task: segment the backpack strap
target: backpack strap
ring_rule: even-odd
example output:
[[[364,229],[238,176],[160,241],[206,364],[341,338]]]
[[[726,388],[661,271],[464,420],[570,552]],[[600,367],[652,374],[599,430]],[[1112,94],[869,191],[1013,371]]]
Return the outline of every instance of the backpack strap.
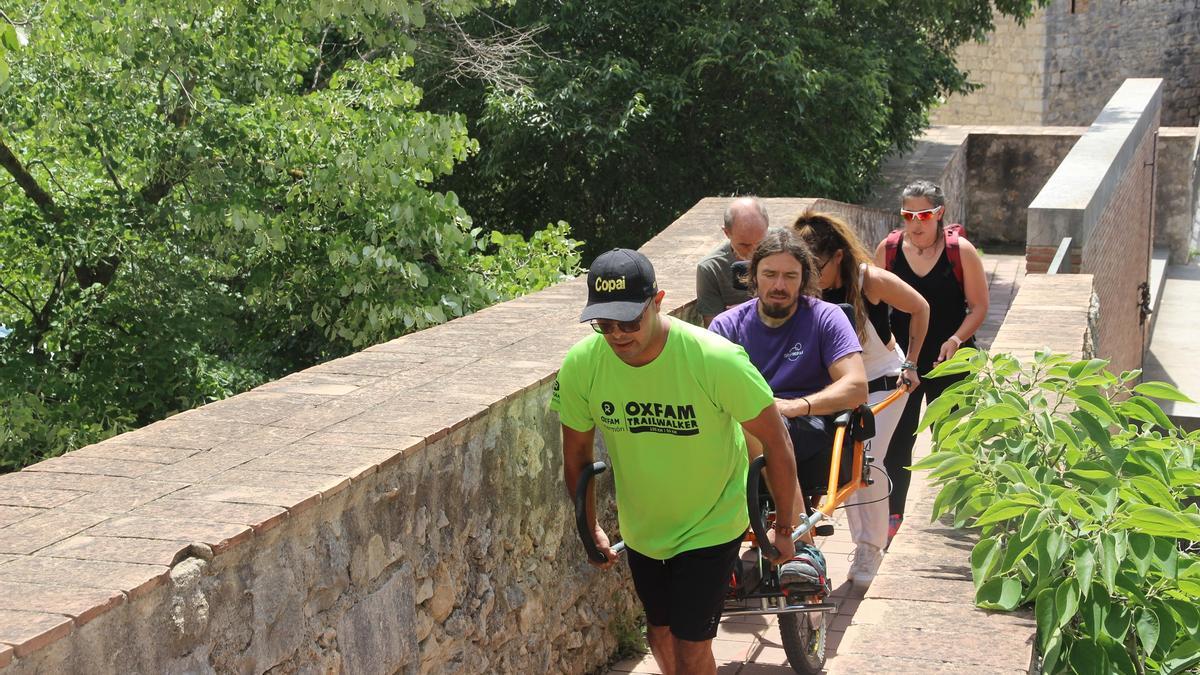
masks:
[[[903,235],[903,230],[897,229],[889,233],[885,240],[885,270],[892,271],[894,267],[894,263]]]
[[[948,258],[951,264],[955,276],[961,288],[965,289],[964,274],[959,243],[959,228],[953,225],[945,227],[944,233],[946,240],[945,246]]]

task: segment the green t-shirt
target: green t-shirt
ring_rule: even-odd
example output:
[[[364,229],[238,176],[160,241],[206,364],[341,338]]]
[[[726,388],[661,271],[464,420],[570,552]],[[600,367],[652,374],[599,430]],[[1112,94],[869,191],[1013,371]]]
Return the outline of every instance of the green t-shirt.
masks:
[[[684,551],[726,543],[741,534],[749,526],[744,490],[748,465],[746,443],[739,423],[755,418],[773,401],[771,390],[740,346],[688,323],[672,320],[663,352],[649,364],[633,368],[620,360],[599,334],[585,338],[570,349],[560,370],[550,406],[566,426],[584,433],[598,425],[612,461],[621,533],[632,550],[662,561]]]

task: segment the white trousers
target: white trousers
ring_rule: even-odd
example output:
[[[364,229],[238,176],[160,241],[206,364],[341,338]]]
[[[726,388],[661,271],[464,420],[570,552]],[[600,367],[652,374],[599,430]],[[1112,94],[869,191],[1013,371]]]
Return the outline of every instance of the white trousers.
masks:
[[[888,494],[890,484],[884,469],[884,460],[893,434],[903,411],[908,394],[904,394],[875,417],[876,432],[874,438],[864,443],[864,453],[873,457],[870,476],[875,480],[873,485],[859,488],[847,501],[845,511],[853,542],[857,545],[866,543],[882,549],[887,543],[889,508]],[[891,395],[891,391],[870,393],[868,404],[873,405]]]

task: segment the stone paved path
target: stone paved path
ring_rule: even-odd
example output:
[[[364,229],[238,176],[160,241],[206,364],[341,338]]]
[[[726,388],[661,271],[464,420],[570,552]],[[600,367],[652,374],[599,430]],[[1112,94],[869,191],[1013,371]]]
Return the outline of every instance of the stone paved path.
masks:
[[[725,619],[719,627],[717,637],[712,644],[720,675],[786,675],[794,672],[788,665],[781,643],[777,619],[773,617],[742,616]],[[850,564],[850,555],[854,548],[843,511],[837,511],[833,520],[835,534],[818,542],[827,559],[829,576],[835,587],[830,600],[838,605],[838,612],[831,618],[827,640],[827,672],[850,673],[838,668],[837,649],[862,599],[865,589],[856,589],[845,580]],[[1018,289],[1025,272],[1024,257],[1017,253],[985,250],[983,257],[989,283],[989,314],[978,334],[978,341],[984,349],[990,345]],[[650,654],[620,661],[612,667],[610,675],[629,673],[645,674],[661,673]],[[909,496],[910,501],[917,499],[928,487],[919,473],[913,479]],[[928,453],[928,434],[921,434],[914,448],[914,461]],[[903,536],[903,528],[893,545],[893,552],[899,552]]]

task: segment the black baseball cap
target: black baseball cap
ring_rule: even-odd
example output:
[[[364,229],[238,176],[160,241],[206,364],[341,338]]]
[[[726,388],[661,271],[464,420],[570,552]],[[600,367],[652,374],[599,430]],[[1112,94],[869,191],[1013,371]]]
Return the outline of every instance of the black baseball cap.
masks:
[[[658,291],[654,270],[648,258],[636,250],[617,248],[602,254],[593,261],[588,274],[588,300],[580,318],[581,322],[602,319],[621,321],[632,321],[640,315],[649,299],[654,297]]]

